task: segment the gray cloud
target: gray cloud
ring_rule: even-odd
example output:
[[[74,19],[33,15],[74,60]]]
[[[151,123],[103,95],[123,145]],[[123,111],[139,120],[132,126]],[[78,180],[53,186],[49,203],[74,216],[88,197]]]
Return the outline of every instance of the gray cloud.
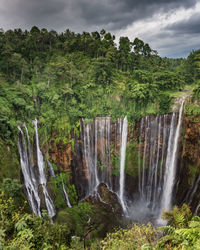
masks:
[[[173,58],[182,57],[187,57],[192,50],[200,49],[200,31],[197,31],[198,27],[194,27],[188,23],[186,27],[185,25],[180,23],[180,30],[178,27],[178,23],[174,26],[169,26],[165,29],[154,34],[148,34],[144,37],[145,41],[149,42],[150,46],[158,51],[160,56],[165,56]]]
[[[6,15],[12,21],[14,27],[21,20],[24,28],[29,27],[33,25],[44,26],[48,28],[53,27],[60,30],[64,27],[71,27],[76,28],[79,32],[84,26],[91,27],[97,27],[101,26],[108,27],[113,30],[120,29],[137,20],[150,16],[156,12],[161,11],[167,11],[174,8],[183,7],[187,8],[193,6],[196,1],[194,0],[141,0],[88,0],[17,0],[13,1],[9,0],[3,0],[5,7],[7,6],[6,11]],[[5,18],[5,13],[2,13],[0,8],[0,15]],[[16,24],[15,20],[19,21]]]
[[[16,28],[29,29],[35,25],[41,28],[54,29],[58,31],[63,31],[68,28],[76,32],[100,30],[103,28],[114,33],[127,28],[131,24],[140,20],[145,20],[157,13],[166,13],[181,8],[190,8],[194,6],[198,0],[116,0],[0,0],[0,25],[4,30]],[[172,32],[170,34],[186,33],[191,34],[200,32],[198,25],[199,16],[195,16],[183,23],[178,23],[170,24],[163,33],[155,35],[152,39],[164,42],[163,41],[162,37],[166,36],[168,42],[169,35],[168,32]],[[154,43],[158,45],[160,43]]]
[[[166,27],[166,29],[170,30],[177,34],[200,34],[200,13],[197,13],[188,19],[184,19],[186,20],[180,22],[176,22]]]
[[[125,1],[117,0],[109,0],[105,1],[93,0],[94,1],[86,0],[79,0],[79,6],[81,9],[81,16],[89,26],[92,22],[92,24],[101,24],[106,27],[109,23],[109,29],[116,30],[121,29],[131,23],[140,19],[147,18],[157,12],[162,11],[167,11],[175,9],[181,7],[188,8],[194,6],[196,2],[196,0],[163,0],[123,0]]]

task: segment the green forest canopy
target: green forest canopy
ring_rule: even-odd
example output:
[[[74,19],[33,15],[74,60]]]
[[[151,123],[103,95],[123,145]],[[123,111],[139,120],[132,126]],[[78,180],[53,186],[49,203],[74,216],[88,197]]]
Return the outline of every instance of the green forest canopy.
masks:
[[[186,84],[197,84],[200,74],[200,50],[192,52],[187,59],[181,58],[177,59],[161,58],[156,51],[151,49],[149,45],[138,38],[131,42],[128,37],[120,37],[118,47],[115,42],[115,36],[104,30],[92,32],[75,33],[69,30],[59,33],[53,30],[40,29],[34,26],[30,31],[18,29],[4,31],[0,29],[0,132],[4,140],[11,143],[16,131],[16,125],[25,121],[29,122],[37,116],[40,120],[49,134],[53,130],[58,130],[63,124],[67,124],[71,127],[82,117],[92,118],[99,115],[112,115],[113,118],[128,115],[128,119],[137,119],[143,115],[151,113],[167,113],[170,109],[170,96],[169,91],[178,91],[183,89]]]
[[[107,212],[86,203],[75,205],[71,210],[67,209],[60,220],[68,223],[50,223],[47,215],[43,212],[43,218],[28,214],[29,210],[22,191],[22,186],[17,181],[3,178],[11,168],[16,179],[16,157],[7,145],[13,146],[16,152],[17,130],[17,125],[26,122],[30,133],[34,131],[31,122],[37,116],[42,125],[39,129],[43,143],[51,138],[52,132],[56,132],[58,140],[63,140],[72,130],[76,131],[79,124],[79,119],[83,117],[90,119],[99,115],[112,115],[113,119],[127,115],[129,120],[135,120],[146,114],[169,112],[172,95],[189,88],[193,90],[193,95],[196,99],[200,99],[200,50],[191,52],[187,59],[181,58],[177,59],[161,58],[148,44],[137,38],[132,41],[127,37],[121,37],[117,46],[113,35],[104,30],[92,32],[75,33],[69,30],[59,33],[53,30],[40,29],[33,26],[30,31],[18,29],[5,31],[0,30],[0,130],[1,170],[0,177],[4,179],[0,187],[0,249],[20,248],[25,249],[35,248],[40,249],[69,249],[71,243],[71,249],[82,249],[83,245],[79,240],[83,240],[92,224],[95,237],[105,231],[106,219]],[[172,224],[163,229],[165,235],[158,240],[159,231],[149,226],[134,225],[130,230],[119,230],[107,237],[99,244],[95,242],[94,248],[114,249],[133,246],[137,248],[142,247],[146,249],[160,249],[166,247],[200,247],[199,239],[200,217],[193,217],[187,205],[179,209],[176,207],[164,217]],[[96,214],[98,214],[102,213],[101,221],[96,221]],[[88,214],[92,219],[88,226]],[[73,234],[79,237],[72,238]],[[116,222],[116,217],[111,219]]]

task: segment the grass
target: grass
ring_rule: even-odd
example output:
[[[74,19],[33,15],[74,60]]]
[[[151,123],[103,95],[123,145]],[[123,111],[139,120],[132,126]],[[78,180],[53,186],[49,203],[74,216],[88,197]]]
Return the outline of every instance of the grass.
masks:
[[[166,94],[173,98],[180,98],[184,96],[188,97],[192,95],[193,90],[197,87],[197,84],[193,84],[191,85],[185,85],[183,89],[181,91],[177,90],[171,90],[163,91],[163,94]]]

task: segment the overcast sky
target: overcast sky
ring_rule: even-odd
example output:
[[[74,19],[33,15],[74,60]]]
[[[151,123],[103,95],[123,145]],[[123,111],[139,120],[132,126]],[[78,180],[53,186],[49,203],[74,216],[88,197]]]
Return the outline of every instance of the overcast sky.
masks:
[[[17,28],[28,29],[35,25],[41,28],[54,29],[59,32],[69,29],[76,32],[101,30],[102,28],[115,34],[118,39],[121,36],[128,36],[132,42],[136,36],[145,42],[149,43],[150,47],[158,51],[159,55],[170,57],[187,57],[190,52],[195,49],[200,49],[200,0],[109,0],[0,0],[0,28],[3,28],[4,30]]]

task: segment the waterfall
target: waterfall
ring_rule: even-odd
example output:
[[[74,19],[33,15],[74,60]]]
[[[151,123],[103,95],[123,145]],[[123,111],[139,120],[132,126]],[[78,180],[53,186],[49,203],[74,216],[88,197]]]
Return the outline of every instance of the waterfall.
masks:
[[[44,194],[47,211],[50,217],[52,218],[56,213],[54,205],[52,200],[48,193],[46,186],[47,183],[45,171],[45,166],[42,153],[40,150],[39,143],[38,131],[37,124],[37,120],[36,118],[33,122],[35,128],[36,144],[37,158],[37,162],[39,173],[39,184],[43,185],[42,186],[43,194]]]
[[[82,149],[84,154],[85,164],[87,168],[88,174],[88,181],[89,186],[87,191],[87,195],[89,195],[94,192],[96,192],[97,186],[99,185],[99,181],[97,169],[97,133],[96,126],[97,128],[97,123],[95,120],[95,130],[93,129],[92,124],[89,123],[85,124],[85,120],[82,120],[83,125],[82,132],[83,147]],[[95,131],[95,136],[93,135],[93,131]]]
[[[27,150],[28,154],[27,157],[28,155],[28,160],[30,173],[30,177],[36,189],[38,185],[38,184],[35,174],[33,170],[34,170],[33,165],[33,161],[31,148],[31,144],[30,142],[28,130],[25,123],[23,125],[24,129],[25,127],[27,142],[27,146],[28,144]]]
[[[134,207],[141,210],[141,215],[142,220],[146,216],[155,219],[159,217],[162,209],[167,210],[171,208],[172,196],[176,172],[176,162],[178,150],[178,142],[180,134],[184,100],[183,98],[180,103],[179,114],[174,113],[167,115],[147,116],[141,119],[140,124],[138,154],[138,188],[139,200],[137,195],[133,200],[132,210],[135,211]],[[132,212],[134,218],[139,219],[135,216]],[[141,216],[137,212],[137,217]]]
[[[158,132],[157,141],[157,152],[155,166],[155,174],[153,190],[154,191],[153,198],[153,205],[154,209],[156,206],[156,202],[158,195],[157,185],[158,179],[157,181],[158,177],[158,167],[160,152],[160,147],[161,131],[161,121],[162,117],[160,115],[159,118]]]
[[[119,188],[119,197],[124,213],[128,212],[127,211],[124,199],[124,194],[125,176],[125,166],[126,150],[127,138],[128,130],[128,126],[127,117],[125,117],[123,121],[122,130],[121,142],[120,155],[120,171]]]
[[[147,143],[147,138],[149,127],[149,120],[147,116],[145,119],[145,137],[144,142],[145,140],[144,149],[143,161],[142,170],[142,176],[141,191],[142,198],[144,198],[144,194],[145,180],[145,169],[146,159]],[[139,166],[139,170],[140,172],[140,168]],[[139,156],[140,158],[140,155]]]
[[[86,196],[93,194],[97,192],[97,188],[100,183],[104,183],[110,191],[116,193],[118,197],[124,211],[126,211],[126,208],[124,198],[125,174],[124,171],[125,165],[126,143],[127,142],[128,124],[126,116],[124,119],[118,118],[114,125],[112,122],[111,117],[96,117],[93,121],[89,123],[84,119],[82,119],[82,126],[81,135],[82,141],[83,163],[86,167],[88,178],[88,186]],[[114,178],[113,174],[112,172],[115,168],[115,172],[119,169],[120,171],[118,176]],[[116,158],[115,166],[111,165],[113,164],[111,159],[114,152]],[[119,165],[117,160],[119,157]]]
[[[144,118],[142,118],[141,121],[140,130],[139,145],[138,161],[138,176],[139,180],[138,181],[138,187],[140,195],[142,192],[142,188],[141,184],[142,186],[141,179],[142,179],[141,174],[141,150],[142,144],[141,146],[142,142],[142,134],[144,123]]]
[[[20,157],[20,163],[22,171],[24,177],[24,181],[25,193],[26,191],[28,201],[33,212],[34,213],[41,217],[40,206],[41,201],[38,192],[38,185],[41,184],[43,192],[48,213],[52,218],[55,214],[55,208],[46,188],[46,182],[47,184],[44,168],[44,163],[42,154],[39,147],[39,143],[37,127],[37,120],[34,121],[34,122],[36,138],[37,160],[38,169],[39,175],[39,181],[35,176],[35,174],[33,170],[33,161],[31,151],[31,146],[29,138],[29,136],[27,128],[25,124],[23,125],[25,129],[26,133],[27,143],[27,148],[26,150],[26,146],[24,134],[22,129],[18,126],[21,136],[21,141],[19,138],[18,146]]]
[[[168,130],[167,123],[168,115],[164,115],[163,128],[162,146],[161,159],[159,175],[158,193],[158,197],[160,197],[162,192],[163,176],[163,165],[165,153],[166,144],[167,136],[169,132]]]
[[[49,173],[51,177],[56,177],[53,167],[47,158],[47,164],[49,169]]]
[[[62,181],[61,189],[62,191],[63,197],[68,207],[70,208],[72,207],[69,200],[67,192],[65,188],[64,182]],[[47,158],[47,164],[49,168],[49,170],[50,176],[56,178],[56,177],[53,167]]]
[[[175,136],[173,136],[171,132],[174,130],[170,131],[170,135],[169,142],[170,146],[169,155],[167,155],[167,160],[165,174],[164,183],[163,194],[161,204],[161,210],[167,210],[171,209],[172,203],[171,205],[172,199],[172,195],[173,191],[174,183],[176,172],[176,165],[178,148],[178,144],[180,133],[181,127],[182,117],[184,102],[185,99],[181,99],[181,104],[179,112],[178,124],[176,128]],[[173,113],[173,117],[175,116]]]
[[[66,191],[65,186],[62,180],[62,190],[64,198],[65,201],[68,207],[71,208],[72,207],[69,200],[68,195]]]
[[[197,179],[196,177],[196,181],[194,181],[194,182],[191,189],[192,189],[192,190],[188,198],[189,198],[188,204],[190,205],[197,190],[199,186],[200,180],[200,175]]]
[[[111,188],[112,190],[112,168],[110,160],[111,156],[110,157],[111,141],[111,131],[112,127],[111,122],[111,118],[109,117],[104,117],[102,118],[96,118],[95,121],[96,126],[95,127],[95,132],[97,135],[96,142],[100,149],[99,154],[100,169],[99,176],[99,181],[106,184],[110,190]],[[98,151],[96,146],[96,148],[97,152],[96,153],[96,158]]]
[[[162,156],[162,163],[164,158],[165,145],[162,145],[161,149],[161,139],[163,139],[165,132],[166,128],[164,127],[168,124],[164,124],[163,119],[164,120],[162,115],[154,117],[147,116],[141,119],[140,130],[139,144],[138,155],[138,178],[139,184],[138,183],[139,190],[140,200],[144,203],[146,207],[153,209],[157,208],[157,204],[159,201],[159,189],[158,187],[162,178],[160,174],[162,175],[163,163],[159,164]],[[162,141],[165,143],[165,140]]]
[[[97,186],[101,183],[105,183],[109,190],[115,192],[118,197],[125,215],[132,216],[137,219],[133,213],[136,213],[134,207],[142,211],[144,217],[146,212],[149,219],[158,219],[161,209],[167,209],[171,208],[172,196],[176,171],[176,162],[178,150],[178,143],[181,127],[181,123],[183,110],[184,100],[181,100],[179,113],[175,113],[163,115],[151,115],[142,118],[139,125],[138,162],[138,193],[131,194],[127,188],[127,197],[125,197],[125,162],[128,127],[127,118],[121,119],[119,117],[115,123],[112,122],[110,117],[98,117],[91,122],[86,123],[86,120],[82,120],[82,132],[81,130],[82,140],[83,164],[85,163],[88,183],[87,195],[93,194],[97,192]],[[116,163],[119,157],[119,167]],[[119,169],[119,175],[115,176],[117,173],[117,169]],[[115,158],[115,165],[112,163]]]
[[[199,203],[196,208],[195,213],[194,211],[194,216],[197,216],[198,211],[200,207],[200,203]]]
[[[112,130],[111,117],[97,117],[94,121],[86,124],[86,120],[84,118],[82,121],[82,151],[84,156],[84,160],[88,174],[88,185],[87,196],[95,192],[97,192],[97,188],[100,183],[105,183],[110,190],[113,190],[112,177],[111,152],[111,136]]]
[[[20,161],[22,172],[24,179],[24,188],[27,195],[27,198],[32,211],[36,214],[41,217],[40,206],[40,199],[38,193],[38,188],[36,184],[36,180],[34,176],[33,170],[33,166],[28,159],[31,159],[27,156],[29,155],[30,156],[31,149],[30,148],[30,144],[28,139],[28,155],[27,153],[25,141],[24,134],[21,128],[18,126],[21,136],[21,141],[19,136],[18,144],[18,148],[20,156]],[[27,132],[27,139],[28,137],[28,130]]]

